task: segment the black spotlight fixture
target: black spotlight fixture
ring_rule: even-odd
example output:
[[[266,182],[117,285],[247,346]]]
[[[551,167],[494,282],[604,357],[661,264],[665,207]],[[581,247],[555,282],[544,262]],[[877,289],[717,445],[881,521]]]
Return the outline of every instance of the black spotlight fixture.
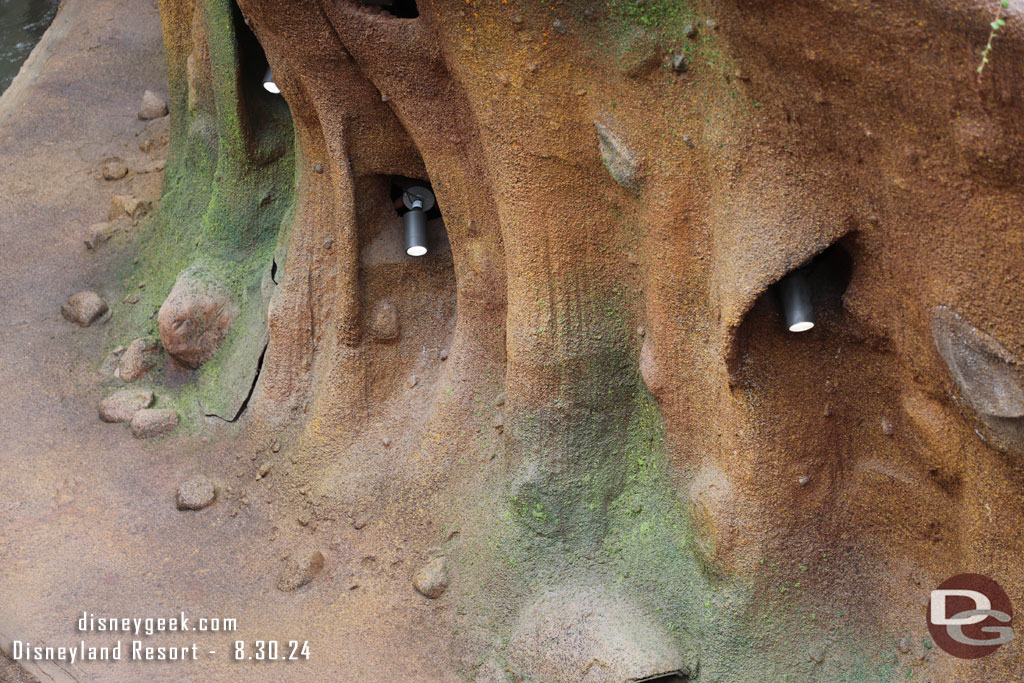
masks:
[[[777,285],[777,291],[787,329],[791,332],[803,332],[812,329],[815,324],[813,306],[811,296],[811,288],[806,269],[800,268],[786,275]]]
[[[420,186],[414,186],[406,189],[403,194],[403,203],[408,210],[403,216],[406,253],[410,256],[418,257],[426,255],[428,251],[426,213],[435,206],[435,195],[427,188]]]
[[[280,94],[280,90],[273,78],[271,67],[268,67],[263,80],[263,86],[266,91],[273,94]]]

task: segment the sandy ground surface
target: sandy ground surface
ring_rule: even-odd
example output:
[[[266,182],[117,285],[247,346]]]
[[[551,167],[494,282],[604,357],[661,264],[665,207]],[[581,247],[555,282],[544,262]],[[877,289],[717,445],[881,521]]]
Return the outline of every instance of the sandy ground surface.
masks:
[[[217,433],[145,443],[133,439],[127,429],[98,421],[95,405],[106,392],[97,369],[113,340],[104,324],[81,329],[60,318],[60,305],[70,293],[89,288],[117,301],[134,254],[135,234],[118,237],[94,252],[85,250],[82,239],[88,225],[105,219],[112,195],[124,193],[158,197],[160,174],[137,172],[165,154],[165,145],[143,154],[138,143],[166,132],[166,120],[146,123],[135,116],[145,88],[166,92],[157,4],[152,0],[68,0],[20,79],[0,103],[0,241],[5,267],[0,294],[0,387],[4,388],[0,431],[0,641],[6,650],[14,639],[48,645],[110,645],[120,637],[129,660],[132,635],[80,634],[75,623],[83,612],[120,617],[162,617],[185,611],[193,621],[204,616],[238,619],[238,631],[229,634],[187,633],[142,636],[145,646],[197,645],[201,660],[182,664],[122,662],[26,667],[43,680],[117,681],[122,680],[452,680],[445,637],[437,624],[451,608],[445,600],[427,601],[410,588],[411,561],[403,561],[402,540],[356,530],[348,523],[299,526],[288,503],[265,482],[252,477],[256,455],[242,437]],[[285,554],[301,547],[319,547],[327,558],[324,572],[308,587],[286,594],[274,587]],[[309,662],[233,662],[233,641],[244,640],[251,654],[258,639],[309,641]],[[175,510],[176,485],[199,471],[234,490],[197,514]],[[117,154],[134,170],[123,180],[105,182],[97,171],[103,158]],[[4,663],[0,680],[16,675]]]

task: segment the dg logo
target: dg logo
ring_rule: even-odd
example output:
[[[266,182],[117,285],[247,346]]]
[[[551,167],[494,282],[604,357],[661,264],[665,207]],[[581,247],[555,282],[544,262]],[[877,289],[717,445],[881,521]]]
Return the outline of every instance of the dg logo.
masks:
[[[1001,645],[1011,642],[1014,636],[1012,625],[1013,611],[1008,595],[994,580],[979,574],[959,574],[945,581],[932,591],[927,615],[929,632],[937,645],[943,650],[953,656],[965,659],[979,658],[994,653]]]

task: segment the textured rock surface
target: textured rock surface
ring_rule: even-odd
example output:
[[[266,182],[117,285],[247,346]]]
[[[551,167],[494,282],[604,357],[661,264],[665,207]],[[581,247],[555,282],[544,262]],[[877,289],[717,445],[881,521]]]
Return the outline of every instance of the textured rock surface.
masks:
[[[90,291],[82,291],[70,296],[61,307],[61,313],[64,318],[83,327],[87,327],[101,318],[109,309],[107,304],[97,293]]]
[[[237,306],[229,290],[203,269],[194,267],[183,272],[176,281],[173,288],[159,310],[158,321],[162,345],[169,355],[188,367],[197,368],[213,356],[224,340],[238,312]]]
[[[176,411],[172,409],[161,409],[145,408],[134,413],[131,419],[131,431],[133,436],[140,439],[152,438],[170,433],[178,427],[179,419]]]
[[[292,452],[257,487],[304,486],[320,520],[353,521],[352,544],[388,564],[431,555],[436,544],[460,571],[447,596],[464,608],[430,622],[460,635],[453,649],[459,676],[470,677],[482,661],[511,662],[506,644],[525,641],[543,587],[590,580],[601,588],[593,616],[561,603],[580,634],[546,664],[536,647],[517,646],[521,667],[581,679],[622,674],[602,653],[612,631],[637,655],[628,626],[599,621],[622,607],[673,652],[700,652],[700,676],[709,680],[841,680],[852,674],[879,681],[913,666],[935,680],[1012,679],[1016,672],[1009,648],[973,664],[897,652],[894,645],[917,623],[927,590],[977,559],[1015,595],[1023,590],[1020,489],[995,430],[1022,419],[963,411],[948,394],[953,366],[985,410],[1013,414],[1016,400],[965,341],[949,367],[935,348],[931,309],[946,304],[1016,358],[1024,357],[1024,305],[1018,300],[1024,128],[1020,96],[1024,47],[1013,13],[980,82],[975,68],[995,7],[970,2],[874,3],[605,2],[568,5],[422,0],[416,18],[394,16],[402,8],[239,0],[247,24],[217,4],[165,6],[173,139],[161,219],[170,229],[153,252],[216,265],[237,294],[258,279],[270,338],[245,414],[252,431],[267,442],[285,426],[300,433]],[[438,198],[427,258],[406,259],[394,200],[409,182],[429,183]],[[791,336],[781,324],[774,282],[807,265],[818,324],[812,332]],[[272,99],[246,89],[262,74],[238,71],[251,27],[283,93]],[[401,334],[381,344],[373,307],[385,299],[401,312]],[[382,599],[433,609],[402,582]],[[221,354],[194,375],[215,382],[224,370]]]
[[[143,389],[122,389],[100,401],[98,410],[100,419],[105,422],[118,423],[131,421],[136,412],[148,407],[153,403],[154,395],[152,391]]]

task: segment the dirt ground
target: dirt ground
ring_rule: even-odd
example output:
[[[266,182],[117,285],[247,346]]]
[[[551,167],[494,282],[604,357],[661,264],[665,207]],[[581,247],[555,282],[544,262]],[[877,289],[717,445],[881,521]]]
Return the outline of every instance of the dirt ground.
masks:
[[[351,680],[452,680],[442,629],[430,627],[451,609],[443,599],[429,603],[410,587],[411,564],[404,560],[401,537],[379,542],[371,527],[361,531],[348,524],[299,526],[285,496],[270,496],[273,475],[257,482],[252,474],[258,463],[255,448],[227,430],[200,438],[174,438],[152,445],[134,439],[127,429],[98,421],[96,405],[105,392],[99,368],[109,342],[103,324],[81,329],[61,318],[60,305],[71,293],[90,288],[110,299],[117,296],[145,221],[92,252],[82,245],[87,226],[105,220],[112,194],[131,194],[158,200],[160,174],[139,172],[165,154],[166,119],[143,122],[136,115],[143,90],[166,91],[158,8],[154,0],[66,0],[52,29],[0,106],[0,232],[6,268],[0,300],[0,386],[7,387],[0,430],[0,604],[0,636],[5,650],[16,640],[48,645],[110,644],[104,634],[78,634],[75,624],[83,612],[120,617],[205,616],[237,619],[238,631],[228,634],[183,633],[143,637],[146,645],[167,646],[196,642],[201,656],[198,663],[85,663],[27,668],[44,680],[323,680],[328,673]],[[274,587],[285,554],[304,547],[318,547],[328,559],[315,584],[290,594]],[[232,661],[232,642],[245,639],[250,652],[256,639],[309,641],[309,662],[263,663]],[[208,475],[222,487],[217,504],[199,513],[177,511],[174,501],[176,486],[197,472]],[[96,169],[111,154],[125,158],[131,172],[123,180],[105,181]],[[11,681],[14,671],[7,661],[0,668],[0,678]],[[147,155],[138,145],[148,138],[158,142]]]

